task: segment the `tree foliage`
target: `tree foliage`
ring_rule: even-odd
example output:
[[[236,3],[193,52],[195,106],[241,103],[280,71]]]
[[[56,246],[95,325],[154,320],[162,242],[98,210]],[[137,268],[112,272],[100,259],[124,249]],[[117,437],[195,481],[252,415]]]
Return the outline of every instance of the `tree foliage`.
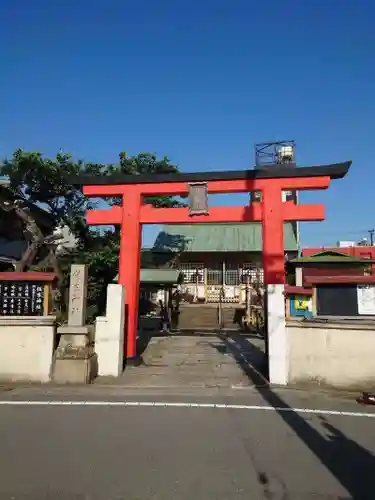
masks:
[[[107,284],[112,281],[118,271],[119,230],[105,231],[89,229],[85,222],[85,211],[96,204],[85,197],[80,189],[68,183],[66,179],[81,175],[104,176],[121,173],[129,175],[156,175],[178,172],[178,168],[165,157],[160,160],[153,153],[142,153],[129,157],[126,152],[120,152],[118,164],[103,164],[89,163],[81,160],[75,161],[71,155],[60,152],[53,158],[46,158],[41,152],[28,152],[18,149],[13,154],[11,158],[4,160],[0,167],[0,174],[9,178],[10,188],[15,195],[36,204],[46,210],[52,217],[56,227],[67,226],[76,239],[76,246],[59,257],[59,264],[65,277],[62,287],[62,296],[66,298],[70,264],[75,263],[86,263],[89,269],[89,280],[88,301],[92,317],[103,312],[105,305],[105,293]],[[182,202],[172,197],[152,197],[144,201],[158,207],[180,206]],[[120,200],[115,198],[105,200],[110,204],[118,204]]]
[[[165,156],[160,160],[158,160],[155,154],[147,153],[140,153],[135,156],[129,157],[126,152],[121,152],[119,155],[119,165],[110,165],[107,172],[107,175],[121,173],[125,175],[158,175],[178,172],[178,167],[170,163],[169,159]],[[144,198],[145,203],[149,203],[156,207],[170,207],[181,206],[184,204],[175,198],[166,196],[162,197],[153,197]],[[111,204],[117,204],[121,203],[121,200],[117,198],[113,198],[107,201]]]

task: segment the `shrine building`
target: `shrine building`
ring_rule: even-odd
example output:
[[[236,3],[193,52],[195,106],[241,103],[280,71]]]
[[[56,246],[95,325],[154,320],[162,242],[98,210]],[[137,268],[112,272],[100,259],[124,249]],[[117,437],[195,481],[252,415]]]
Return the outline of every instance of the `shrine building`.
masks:
[[[262,245],[262,229],[260,223],[244,223],[240,224],[226,223],[213,224],[195,223],[196,224],[165,225],[156,238],[152,251],[155,261],[158,265],[171,267],[179,271],[180,280],[186,301],[198,303],[215,303],[220,301],[230,303],[244,303],[246,294],[246,287],[256,282],[263,286]],[[292,223],[284,223],[284,245],[285,253],[288,258],[295,258],[298,253],[298,235],[296,231],[296,225]]]

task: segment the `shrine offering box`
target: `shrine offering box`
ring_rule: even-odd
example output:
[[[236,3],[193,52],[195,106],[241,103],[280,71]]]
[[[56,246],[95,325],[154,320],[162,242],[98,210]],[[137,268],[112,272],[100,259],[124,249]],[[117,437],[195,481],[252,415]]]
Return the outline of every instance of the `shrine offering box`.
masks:
[[[55,289],[57,278],[54,273],[38,272],[0,272],[0,316],[48,316],[52,310],[52,293]]]

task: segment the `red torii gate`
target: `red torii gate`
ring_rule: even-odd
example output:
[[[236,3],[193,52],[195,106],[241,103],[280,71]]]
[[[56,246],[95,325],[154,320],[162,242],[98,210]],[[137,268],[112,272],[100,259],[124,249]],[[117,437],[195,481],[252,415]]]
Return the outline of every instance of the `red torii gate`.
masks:
[[[320,204],[300,205],[293,202],[282,202],[282,191],[324,189],[328,188],[331,179],[344,178],[352,162],[348,162],[322,166],[306,167],[275,166],[258,170],[153,175],[121,175],[90,177],[83,176],[70,180],[73,184],[83,186],[83,193],[89,197],[122,197],[122,206],[114,206],[107,210],[91,210],[87,212],[87,224],[92,225],[121,225],[121,234],[119,264],[119,283],[125,287],[127,309],[125,354],[128,360],[136,359],[136,341],[138,317],[141,234],[141,224],[226,223],[251,222],[262,222],[264,280],[265,284],[281,284],[285,283],[283,227],[284,221],[316,221],[323,220],[325,216],[324,206]],[[143,197],[163,195],[188,195],[189,185],[198,182],[206,182],[209,194],[224,193],[262,192],[261,202],[255,202],[243,207],[210,207],[208,215],[190,216],[188,208],[156,208],[143,203]]]

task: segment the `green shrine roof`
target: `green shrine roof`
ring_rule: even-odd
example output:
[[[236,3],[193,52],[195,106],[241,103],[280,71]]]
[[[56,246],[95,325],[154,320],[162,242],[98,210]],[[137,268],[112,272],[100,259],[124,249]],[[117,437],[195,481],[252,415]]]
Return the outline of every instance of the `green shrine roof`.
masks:
[[[297,258],[290,261],[291,264],[295,265],[320,264],[340,264],[363,265],[368,265],[374,262],[373,260],[369,259],[365,259],[349,255],[345,253],[330,250],[328,251],[324,251],[310,255]]]
[[[140,271],[140,283],[145,284],[177,284],[179,277],[179,271],[175,269],[157,268],[153,269],[149,268],[141,268]],[[118,275],[115,276],[114,282],[118,282]]]
[[[262,229],[260,223],[249,223],[235,224],[225,223],[215,224],[193,223],[195,224],[165,225],[156,238],[153,250],[163,252],[262,252]],[[285,251],[297,251],[298,247],[296,237],[291,223],[284,223],[284,243]]]
[[[140,282],[143,283],[171,284],[177,284],[179,277],[179,271],[175,269],[166,269],[161,268],[157,269],[140,269]]]

